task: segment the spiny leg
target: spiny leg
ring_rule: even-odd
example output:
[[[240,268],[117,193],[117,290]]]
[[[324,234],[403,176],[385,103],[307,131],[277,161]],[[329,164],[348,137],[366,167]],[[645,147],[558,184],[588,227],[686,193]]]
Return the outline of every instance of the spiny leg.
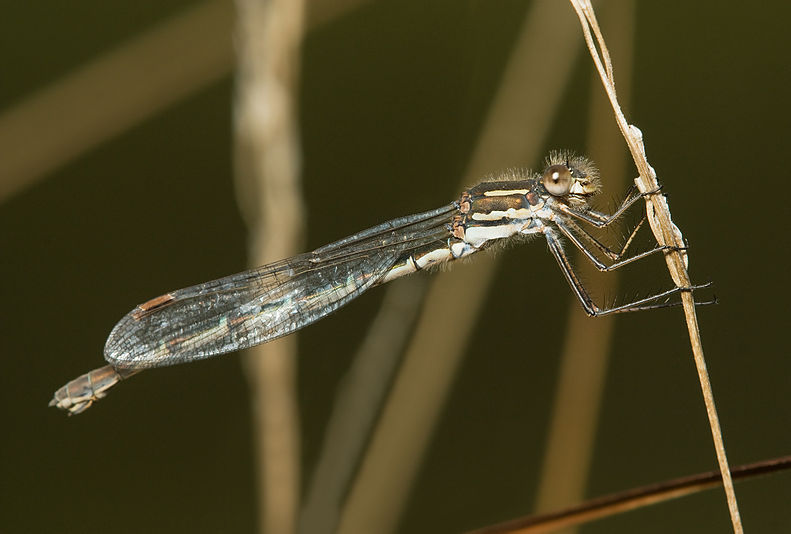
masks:
[[[617,252],[601,242],[588,231],[575,223],[574,219],[591,224],[598,228],[604,228],[622,216],[626,211],[638,198],[657,193],[660,189],[643,194],[632,195],[637,186],[632,186],[628,192],[626,197],[617,211],[613,215],[608,215],[592,210],[579,211],[564,205],[557,206],[558,211],[570,216],[565,219],[565,224],[597,248],[603,254],[612,261],[617,262],[625,255],[646,220],[644,214],[639,223],[633,228],[621,247]]]
[[[618,252],[615,251],[600,241],[586,230],[569,219],[563,221],[559,220],[554,221],[556,224],[564,226],[565,230],[569,231],[582,238],[579,241],[585,240],[591,244],[609,259],[612,261],[620,261],[626,253],[646,219],[644,216],[631,232]]]
[[[712,284],[695,285],[688,287],[678,287],[629,303],[609,308],[601,308],[592,300],[574,271],[572,266],[565,253],[559,240],[552,230],[548,230],[545,234],[550,250],[557,261],[563,273],[584,310],[589,316],[598,317],[612,314],[648,310],[677,305],[679,303],[663,302],[657,302],[678,293],[708,287]]]
[[[590,210],[580,211],[565,205],[558,207],[563,213],[599,228],[604,228],[616,221],[636,202],[641,198],[660,193],[661,187],[645,193],[634,193],[636,186],[632,186],[624,199],[616,211],[611,214],[602,213],[595,210]]]
[[[593,253],[586,245],[583,241],[583,238],[593,244],[603,253],[607,254],[608,249],[596,239],[583,229],[575,225],[562,222],[556,221],[556,225],[560,232],[572,242],[591,262],[599,271],[608,272],[616,269],[659,252],[678,249],[676,247],[668,246],[658,246],[650,250],[635,255],[625,259],[621,259],[633,238],[633,236],[631,236],[620,252],[608,257],[616,261],[609,266],[605,264],[598,258]],[[576,232],[581,233],[582,239]]]

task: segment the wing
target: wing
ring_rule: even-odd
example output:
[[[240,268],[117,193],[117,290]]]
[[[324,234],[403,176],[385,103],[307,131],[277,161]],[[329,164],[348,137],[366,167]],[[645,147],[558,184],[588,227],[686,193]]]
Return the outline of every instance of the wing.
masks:
[[[414,251],[446,242],[449,235],[447,228],[452,213],[456,211],[454,204],[439,209],[390,221],[316,250],[228,277],[168,293],[138,306],[124,317],[112,330],[105,347],[105,358],[114,366],[124,369],[142,369],[179,364],[253,346],[291,333],[324,317],[377,284],[394,264]]]

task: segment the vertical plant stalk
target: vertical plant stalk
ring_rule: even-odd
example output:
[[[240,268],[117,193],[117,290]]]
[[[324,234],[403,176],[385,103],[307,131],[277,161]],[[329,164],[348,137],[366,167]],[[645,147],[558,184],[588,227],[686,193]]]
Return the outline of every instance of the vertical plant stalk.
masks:
[[[612,64],[592,6],[589,0],[570,0],[580,20],[587,45],[613,109],[616,120],[632,155],[639,174],[635,182],[641,193],[656,191],[659,187],[655,171],[647,161],[641,132],[637,127],[628,123],[617,100]],[[706,366],[696,314],[694,298],[690,291],[683,291],[681,295],[689,336],[723,482],[734,532],[741,534],[743,530],[711,386]],[[649,224],[659,245],[685,247],[682,233],[673,222],[666,199],[663,195],[646,195],[646,210]],[[664,254],[670,275],[677,287],[688,287],[692,285],[687,269],[688,259],[685,251],[676,250]]]
[[[235,113],[235,159],[238,202],[250,230],[250,263],[259,265],[296,254],[300,250],[303,229],[299,147],[296,117],[296,92],[303,27],[304,5],[301,0],[237,0],[237,47],[238,59]],[[299,428],[295,389],[296,337],[290,336],[249,350],[244,360],[251,395],[259,501],[259,529],[269,534],[290,534],[294,532],[298,505],[300,470]]]
[[[580,501],[584,498],[599,417],[602,393],[605,385],[615,323],[615,317],[603,317],[592,320],[583,314],[575,298],[570,300],[566,333],[560,360],[560,366],[535,508],[537,513],[558,509]],[[609,105],[593,84],[591,88],[591,99],[587,146],[589,155],[599,166],[609,191],[620,191],[626,189],[626,162],[618,143],[619,134],[610,117]],[[610,41],[628,70],[631,66],[634,19],[634,0],[610,0],[605,7],[606,26],[612,29]],[[582,278],[590,280],[589,284],[594,293],[601,295],[615,293],[618,271],[603,276],[578,252],[577,257],[581,259],[578,268]],[[629,88],[621,85],[621,96],[628,98]]]
[[[374,532],[378,534],[395,531],[400,517],[470,336],[475,332],[475,322],[496,271],[496,258],[484,256],[448,272],[433,280],[402,364],[359,468],[359,473],[348,493],[337,532],[342,533]],[[553,0],[542,0],[532,4],[498,87],[461,186],[474,183],[493,169],[523,161],[536,161],[571,73],[579,46],[578,34],[563,13],[563,6]],[[454,332],[450,336],[437,333]]]
[[[330,534],[336,532],[343,503],[378,416],[379,412],[402,357],[404,348],[420,311],[428,281],[422,277],[407,277],[391,282],[376,316],[373,320],[334,399],[332,412],[325,431],[320,455],[310,479],[299,516],[298,533],[303,534]]]

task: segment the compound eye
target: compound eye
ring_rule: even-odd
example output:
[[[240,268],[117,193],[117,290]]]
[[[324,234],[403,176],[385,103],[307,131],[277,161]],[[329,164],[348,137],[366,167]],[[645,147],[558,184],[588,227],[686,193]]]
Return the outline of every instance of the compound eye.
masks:
[[[573,179],[571,172],[567,166],[560,164],[556,164],[547,168],[542,177],[543,184],[547,191],[554,196],[562,196],[567,194],[570,190],[572,185]]]

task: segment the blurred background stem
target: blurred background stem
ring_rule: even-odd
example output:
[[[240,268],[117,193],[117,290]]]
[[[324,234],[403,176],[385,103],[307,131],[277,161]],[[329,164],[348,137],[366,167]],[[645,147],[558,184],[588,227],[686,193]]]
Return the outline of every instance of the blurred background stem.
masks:
[[[404,359],[362,462],[359,474],[352,487],[339,526],[340,533],[377,532],[382,533],[395,531],[456,374],[497,267],[496,258],[484,255],[460,268],[454,269],[433,280]],[[568,7],[552,0],[538,0],[529,9],[459,188],[475,183],[504,162],[538,161],[545,136],[550,127],[580,42],[579,34],[567,12]],[[553,46],[548,49],[540,44],[553,40]]]
[[[301,44],[303,37],[304,3],[300,0],[237,0],[237,46],[236,95],[234,113],[234,154],[237,195],[240,207],[249,228],[250,266],[256,266],[294,255],[301,250],[305,208],[301,198],[300,155],[296,103]],[[290,336],[248,350],[244,359],[251,395],[259,500],[259,524],[262,532],[270,534],[289,534],[294,532],[299,495],[300,467],[299,421],[295,390],[296,336]]]
[[[537,497],[536,512],[543,513],[579,502],[585,497],[588,473],[594,449],[602,395],[605,385],[616,317],[603,317],[592,320],[585,315],[573,298],[569,303],[566,333],[560,357],[560,365]],[[612,118],[611,109],[598,84],[594,82],[591,86],[589,125],[586,145],[590,156],[599,168],[607,192],[625,191],[627,184],[625,154],[622,147],[620,134]],[[600,20],[619,70],[619,93],[623,107],[628,110],[630,91],[635,6],[633,0],[612,0],[602,6]],[[594,296],[616,295],[618,271],[602,276],[578,250],[576,267]],[[574,527],[564,532],[575,532]]]

